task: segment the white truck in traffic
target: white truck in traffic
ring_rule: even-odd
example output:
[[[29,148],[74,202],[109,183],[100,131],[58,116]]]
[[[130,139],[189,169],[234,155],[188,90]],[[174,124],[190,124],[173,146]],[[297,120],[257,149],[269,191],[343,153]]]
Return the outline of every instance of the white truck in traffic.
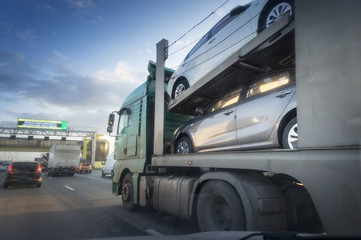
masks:
[[[120,116],[116,136],[116,148],[112,191],[114,195],[121,196],[123,207],[134,211],[137,207],[151,206],[155,209],[185,219],[196,219],[201,231],[245,230],[254,231],[275,231],[288,230],[334,234],[361,234],[361,113],[360,109],[361,97],[361,34],[359,30],[361,2],[357,1],[340,2],[335,0],[315,1],[295,0],[295,21],[290,20],[285,16],[265,30],[184,92],[166,108],[164,102],[164,79],[170,77],[172,71],[163,67],[166,58],[167,40],[162,40],[157,45],[157,65],[150,63],[148,80],[128,96],[119,110],[114,112]],[[198,105],[205,104],[220,91],[227,91],[243,80],[238,76],[279,67],[284,61],[294,64],[296,72],[298,135],[298,148],[293,150],[275,149],[187,154],[168,154],[173,131],[187,118],[184,114],[194,113]],[[113,131],[115,115],[111,113],[108,124],[108,133]]]
[[[59,175],[65,175],[74,176],[76,167],[78,167],[80,158],[80,146],[73,144],[54,144],[50,149],[48,164],[48,175],[52,176]]]

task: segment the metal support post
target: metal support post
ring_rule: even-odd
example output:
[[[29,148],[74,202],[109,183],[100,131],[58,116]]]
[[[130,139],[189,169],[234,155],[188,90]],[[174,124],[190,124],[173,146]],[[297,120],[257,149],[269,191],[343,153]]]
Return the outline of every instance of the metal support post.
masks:
[[[91,160],[91,164],[94,168],[95,161],[96,149],[96,134],[95,132],[92,138],[92,149]]]
[[[164,72],[165,65],[165,61],[167,57],[168,47],[168,40],[163,39],[157,44],[156,70],[156,74],[155,97],[154,130],[154,155],[162,155],[164,147],[164,81],[165,75],[164,77],[165,71]]]

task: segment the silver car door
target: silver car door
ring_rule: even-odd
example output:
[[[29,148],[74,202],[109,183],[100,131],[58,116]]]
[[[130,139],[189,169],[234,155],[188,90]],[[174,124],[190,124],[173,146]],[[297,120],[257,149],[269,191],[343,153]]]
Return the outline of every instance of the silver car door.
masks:
[[[241,88],[226,95],[212,104],[208,109],[206,114],[202,118],[198,124],[197,130],[195,134],[195,143],[196,147],[200,150],[204,150],[214,148],[219,148],[227,146],[231,146],[236,144],[236,130],[235,115],[236,105],[239,99]]]
[[[278,143],[274,143],[268,142],[272,132],[280,116],[290,101],[295,92],[295,88],[294,81],[292,81],[290,72],[281,72],[283,73],[278,73],[269,77],[264,77],[250,83],[247,87],[245,97],[237,107],[236,112],[237,118],[236,122],[237,130],[237,138],[238,144],[242,144],[271,145]]]
[[[181,75],[186,77],[191,85],[198,81],[203,76],[208,73],[210,67],[208,50],[209,48],[208,42],[211,36],[211,32],[206,33],[202,38],[193,48],[188,54],[179,69],[177,69],[177,75]]]
[[[210,66],[217,66],[225,60],[229,56],[236,51],[257,35],[257,34],[252,28],[252,24],[250,20],[250,13],[248,8],[242,12],[235,15],[229,14],[216,24],[212,29],[212,38],[208,41],[209,50]]]

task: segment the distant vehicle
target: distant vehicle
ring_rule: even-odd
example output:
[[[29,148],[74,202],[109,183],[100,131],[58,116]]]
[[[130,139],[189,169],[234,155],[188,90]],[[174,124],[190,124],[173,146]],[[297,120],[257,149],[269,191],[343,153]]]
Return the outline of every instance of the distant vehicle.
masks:
[[[112,152],[111,154],[110,152],[106,158],[106,160],[102,169],[102,177],[106,177],[104,176],[109,175],[113,177],[113,166],[116,161],[114,158],[114,153]]]
[[[209,104],[206,110],[198,109],[200,115],[182,126],[176,131],[174,139],[176,153],[187,153],[208,151],[231,150],[250,149],[280,147],[288,149],[293,149],[298,138],[297,129],[296,106],[296,90],[293,70],[290,70],[263,75],[244,84]]]
[[[284,14],[288,12],[293,17],[293,0],[256,0],[245,5],[237,7],[233,9],[207,32],[196,45],[192,48],[178,68],[172,75],[167,87],[167,94],[172,99],[176,98],[184,91],[217,66],[233,53],[242,47],[256,36],[260,32],[276,21]]]
[[[43,158],[36,158],[33,160],[39,163],[41,167],[43,172],[47,171],[48,165],[48,160],[46,156],[41,157]]]
[[[50,153],[48,163],[48,175],[52,176],[57,175],[65,175],[74,176],[75,172],[75,168],[78,167],[79,163],[80,153],[80,147],[79,145],[69,144],[54,144],[50,149]]]
[[[4,161],[5,162],[0,162],[0,171],[7,171],[8,167],[10,166],[10,162]]]
[[[34,184],[38,187],[41,187],[42,181],[42,171],[40,165],[36,162],[13,162],[9,167],[4,178],[3,187],[5,190],[9,186],[17,185]]]
[[[87,173],[91,174],[92,168],[91,164],[89,163],[80,163],[79,167],[77,169],[76,167],[76,172],[80,174],[83,173]]]

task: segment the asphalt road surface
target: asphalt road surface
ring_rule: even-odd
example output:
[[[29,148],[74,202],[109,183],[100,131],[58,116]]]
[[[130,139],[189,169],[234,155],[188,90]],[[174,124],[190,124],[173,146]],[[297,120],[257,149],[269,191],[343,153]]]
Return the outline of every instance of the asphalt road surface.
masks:
[[[121,208],[121,201],[120,197],[113,196],[111,192],[111,177],[102,178],[100,170],[96,170],[89,174],[77,174],[73,177],[63,176],[50,177],[45,173],[43,177],[43,183],[41,187],[29,186],[10,187],[6,189],[2,188],[4,172],[0,172],[0,239],[15,240],[26,239],[51,240],[80,239],[89,239],[133,236],[160,235],[184,235],[200,231],[195,222],[183,220],[157,212],[152,209],[141,208],[136,212],[129,212]]]

